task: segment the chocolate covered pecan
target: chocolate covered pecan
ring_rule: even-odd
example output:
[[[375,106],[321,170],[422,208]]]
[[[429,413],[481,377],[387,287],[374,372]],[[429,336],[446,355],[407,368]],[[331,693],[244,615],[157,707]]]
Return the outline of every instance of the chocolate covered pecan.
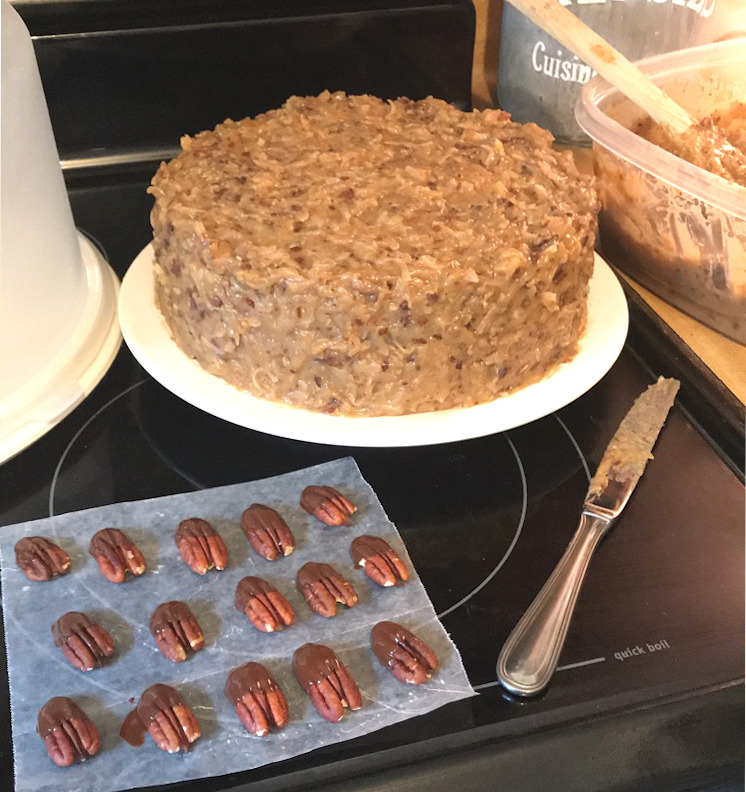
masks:
[[[96,727],[88,716],[72,699],[65,697],[53,697],[47,701],[38,713],[37,732],[43,740],[50,759],[59,766],[66,767],[86,760],[99,752],[101,745],[100,735]]]
[[[149,627],[158,648],[164,656],[173,662],[181,662],[186,661],[189,649],[195,652],[200,650],[204,643],[203,633],[198,621],[187,604],[180,601],[169,601],[158,606],[152,615]]]
[[[385,540],[379,537],[370,535],[363,535],[356,538],[351,544],[350,552],[356,569],[362,568],[365,574],[372,580],[380,585],[388,587],[394,585],[399,581],[406,581],[409,577],[408,571],[400,558]]]
[[[257,736],[263,736],[272,730],[280,730],[287,724],[289,717],[289,709],[284,693],[271,675],[263,665],[255,662],[249,662],[231,671],[224,686],[224,694],[232,704],[241,722],[249,732]]]
[[[57,545],[40,536],[24,537],[16,543],[15,548],[16,561],[18,566],[28,579],[38,582],[44,582],[55,576],[67,574],[70,570],[70,559],[67,553]]]
[[[268,560],[274,560],[290,554],[295,548],[295,540],[290,528],[285,521],[277,511],[261,504],[255,503],[242,513],[242,529],[248,541],[252,547],[259,555]]]
[[[88,671],[102,666],[105,659],[113,655],[115,647],[111,635],[102,627],[83,613],[71,611],[65,614],[54,623],[51,628],[55,646],[61,648],[63,655],[73,667],[83,671]]]
[[[357,605],[358,597],[352,585],[346,580],[331,566],[325,563],[307,562],[298,572],[296,576],[296,584],[311,610],[322,616],[329,618],[337,615],[337,603],[350,607]]]
[[[427,681],[438,666],[438,659],[434,651],[423,641],[403,626],[393,622],[383,621],[376,624],[371,631],[371,648],[381,664],[388,669],[398,681],[409,684],[421,684]]]
[[[145,572],[145,560],[140,550],[123,531],[115,528],[106,528],[99,531],[92,537],[89,547],[89,553],[95,558],[102,573],[109,581],[116,583],[123,583],[127,571],[137,577]]]
[[[295,614],[291,604],[277,589],[268,582],[258,577],[248,576],[239,581],[235,595],[235,607],[246,615],[252,623],[258,630],[268,633],[280,630],[294,622]]]
[[[302,493],[300,503],[303,509],[328,526],[350,525],[349,518],[357,511],[358,507],[333,487],[312,485],[305,488]]]
[[[297,681],[308,695],[317,711],[325,720],[332,722],[339,721],[343,716],[345,707],[355,711],[362,707],[362,698],[358,687],[349,671],[330,648],[321,644],[307,643],[296,649],[293,659],[293,668]]]
[[[201,729],[193,712],[180,694],[172,687],[162,684],[154,684],[144,691],[135,709],[127,715],[120,729],[120,736],[130,745],[137,747],[143,745],[145,733],[149,733],[158,748],[169,753],[190,750],[192,745],[201,735]]]
[[[183,560],[194,573],[204,575],[209,569],[224,570],[228,562],[228,553],[225,543],[213,526],[206,520],[199,518],[188,518],[179,523],[174,536],[175,541]]]

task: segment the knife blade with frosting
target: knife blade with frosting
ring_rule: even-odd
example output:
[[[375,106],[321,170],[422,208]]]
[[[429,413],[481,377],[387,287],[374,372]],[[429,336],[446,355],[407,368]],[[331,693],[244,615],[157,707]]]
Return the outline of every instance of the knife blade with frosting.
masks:
[[[497,678],[507,690],[517,695],[528,696],[541,692],[549,683],[565,640],[580,588],[592,556],[599,542],[622,512],[652,455],[652,449],[667,417],[679,388],[679,382],[673,379],[660,378],[637,398],[617,430],[607,448],[587,492],[578,529],[552,574],[511,633],[500,653],[497,664]]]

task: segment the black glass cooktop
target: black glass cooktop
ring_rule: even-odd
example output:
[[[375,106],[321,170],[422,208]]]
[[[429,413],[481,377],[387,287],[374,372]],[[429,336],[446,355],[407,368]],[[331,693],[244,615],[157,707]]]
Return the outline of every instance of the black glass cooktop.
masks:
[[[744,571],[743,486],[737,463],[716,451],[706,433],[680,405],[674,409],[660,438],[654,457],[624,514],[599,549],[588,574],[555,677],[545,694],[533,699],[513,699],[496,682],[495,663],[502,644],[555,565],[576,528],[589,476],[634,397],[659,374],[668,375],[628,345],[610,372],[592,390],[562,410],[529,425],[484,438],[418,448],[376,449],[316,445],[276,438],[229,424],[187,405],[148,376],[123,347],[105,379],[78,409],[41,440],[0,468],[0,525],[121,501],[139,499],[272,476],[342,456],[353,456],[403,537],[437,612],[462,654],[467,673],[479,695],[404,724],[258,771],[174,787],[187,790],[258,789],[378,789],[383,783],[421,790],[435,782],[461,789],[495,789],[495,774],[505,774],[505,789],[644,789],[686,789],[737,783],[743,764]],[[134,179],[73,189],[73,205],[79,224],[99,242],[120,275],[148,238],[144,183]],[[1,789],[12,789],[8,701],[4,690]]]

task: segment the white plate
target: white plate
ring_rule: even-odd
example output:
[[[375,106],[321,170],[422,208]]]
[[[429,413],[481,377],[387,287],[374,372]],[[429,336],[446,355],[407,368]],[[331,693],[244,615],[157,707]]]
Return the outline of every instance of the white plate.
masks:
[[[590,287],[588,324],[576,357],[542,381],[488,403],[468,408],[401,416],[365,417],[345,417],[313,412],[282,404],[260,400],[208,373],[183,353],[173,340],[165,322],[154,302],[152,246],[148,246],[138,255],[123,279],[119,302],[119,318],[123,337],[140,364],[161,384],[180,398],[208,413],[238,425],[280,437],[331,445],[378,447],[431,445],[489,435],[528,423],[551,413],[579,397],[597,383],[612,366],[622,349],[628,329],[628,312],[625,298],[618,280],[605,262],[597,255]]]

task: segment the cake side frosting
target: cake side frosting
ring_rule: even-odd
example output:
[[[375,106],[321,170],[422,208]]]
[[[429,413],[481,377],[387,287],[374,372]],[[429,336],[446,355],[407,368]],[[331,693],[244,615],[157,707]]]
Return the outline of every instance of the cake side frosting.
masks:
[[[181,154],[158,170],[152,182],[156,300],[178,345],[210,372],[261,398],[315,410],[355,415],[395,415],[475,405],[538,380],[574,354],[586,321],[588,284],[593,267],[597,201],[589,179],[577,173],[571,154],[554,152],[550,135],[534,125],[517,125],[499,110],[465,113],[437,99],[383,101],[372,97],[325,93],[311,98],[292,97],[282,108],[183,139]]]

